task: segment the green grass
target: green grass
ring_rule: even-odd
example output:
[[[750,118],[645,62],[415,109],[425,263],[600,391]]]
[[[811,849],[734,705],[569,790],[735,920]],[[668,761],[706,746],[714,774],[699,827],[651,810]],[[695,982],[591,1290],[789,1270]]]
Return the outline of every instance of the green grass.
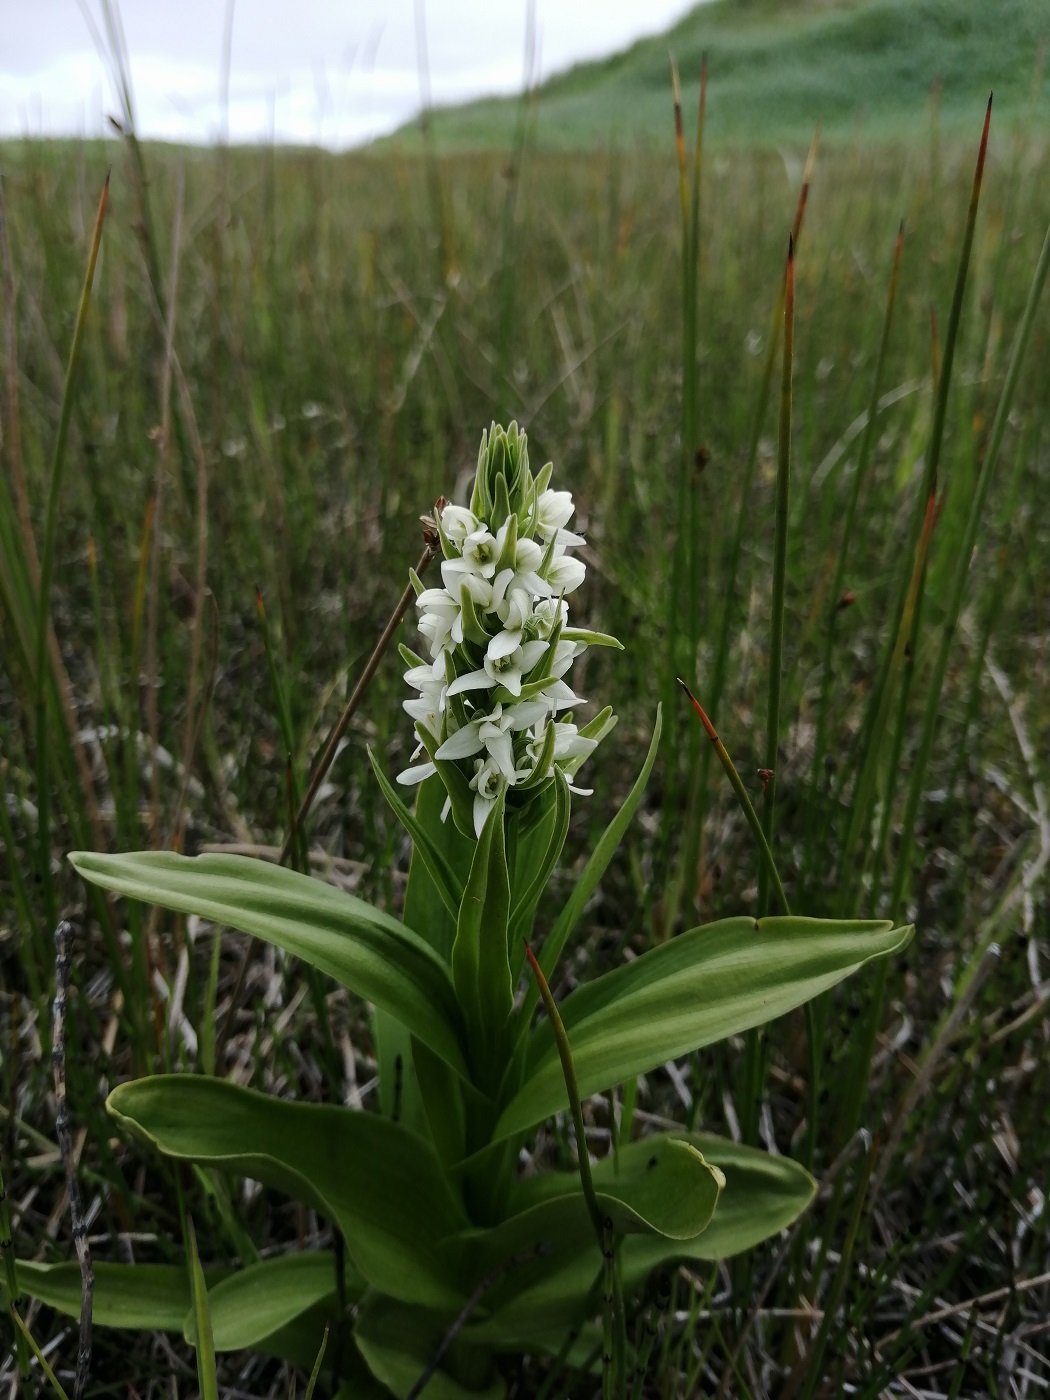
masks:
[[[808,137],[819,121],[828,140],[911,138],[928,128],[932,87],[936,84],[940,126],[957,134],[971,123],[974,106],[995,90],[1000,122],[1028,112],[1050,30],[1050,16],[1040,0],[850,0],[715,0],[697,7],[667,33],[641,41],[609,59],[579,65],[544,82],[535,93],[534,140],[550,149],[666,143],[669,131],[667,94],[670,50],[690,88],[697,82],[703,53],[709,64],[708,139],[720,143],[774,146]],[[504,150],[512,145],[518,120],[519,99],[486,99],[432,112],[433,135],[443,150]],[[1050,111],[1048,87],[1041,85],[1034,109],[1044,120]],[[389,139],[415,146],[418,136],[410,125]]]
[[[90,783],[78,767],[57,683],[47,702],[56,903],[81,917],[67,1025],[70,1108],[87,1132],[82,1164],[96,1257],[120,1257],[119,1230],[155,1235],[132,1246],[139,1259],[179,1259],[173,1178],[132,1146],[117,1143],[100,1109],[99,1082],[160,1067],[199,1068],[214,1051],[208,1012],[228,1003],[242,944],[225,936],[213,982],[210,944],[182,922],[86,897],[60,856],[72,846],[200,845],[233,839],[279,845],[287,829],[286,750],[306,773],[420,552],[418,517],[471,471],[482,425],[515,416],[528,427],[533,462],[551,457],[576,498],[591,554],[578,614],[626,642],[625,653],[587,653],[574,672],[579,692],[623,716],[593,769],[595,796],[575,801],[568,862],[551,893],[552,910],[637,769],[662,695],[675,538],[684,517],[698,521],[684,577],[696,577],[698,645],[687,679],[703,705],[725,612],[731,622],[724,688],[712,718],[755,802],[763,753],[777,449],[776,404],[759,421],[757,467],[745,494],[743,473],[812,111],[778,139],[784,151],[708,149],[700,211],[695,421],[707,463],[688,477],[681,513],[682,262],[665,43],[647,52],[662,149],[472,154],[209,152],[144,151],[161,286],[146,281],[134,176],[119,149],[31,143],[0,151],[16,301],[3,307],[0,599],[0,1149],[20,1256],[71,1257],[55,1155],[45,1035],[53,968],[37,859],[35,698],[21,637],[35,638],[32,582],[17,517],[17,463],[36,540],[42,540],[64,373],[98,194],[109,160],[115,167],[58,507],[51,615]],[[981,521],[916,818],[906,909],[919,934],[887,979],[871,1064],[856,1062],[875,982],[863,977],[820,1005],[818,1175],[848,1154],[774,1274],[772,1249],[732,1273],[672,1281],[678,1319],[653,1348],[663,1380],[733,1375],[725,1394],[762,1395],[758,1374],[875,1397],[908,1365],[964,1395],[1005,1392],[1009,1337],[1036,1321],[1045,1295],[1024,1289],[982,1306],[967,1363],[959,1359],[973,1298],[1038,1277],[1047,1267],[1046,1220],[1031,1217],[1050,1142],[1044,1106],[1046,877],[1020,899],[1024,871],[1045,862],[1050,600],[1050,305],[1039,308]],[[907,809],[905,800],[971,502],[1050,209],[1050,162],[1039,128],[1004,132],[996,116],[962,311],[939,472],[945,502],[930,546],[919,628],[887,715],[902,737],[873,754],[871,819],[847,848],[865,715],[894,635],[932,420],[930,308],[945,338],[985,96],[983,74],[965,111],[966,136],[929,141],[927,70],[916,73],[908,141],[839,140],[819,156],[798,257],[775,855],[793,911],[818,914],[885,909]],[[680,798],[690,783],[685,743],[666,747],[641,813],[563,965],[579,977],[675,932],[667,891],[677,884],[683,919],[755,910],[758,861],[746,821],[716,767],[705,790],[697,865],[683,870]],[[298,971],[262,960],[221,1069],[283,1094],[341,1099],[372,1077],[368,1021],[348,995],[329,995],[330,1043]],[[370,777],[367,743],[396,771],[412,747],[398,662],[389,658],[354,721],[307,835],[359,889],[397,906],[407,850]],[[721,1130],[760,1124],[783,1152],[805,1150],[810,1065],[801,1015],[774,1026],[751,1057],[740,1044],[704,1052],[675,1079],[650,1075],[639,1109]],[[322,1234],[325,1226],[215,1174],[185,1184],[209,1267]],[[844,563],[839,557],[900,218],[906,226],[897,303],[881,373],[883,400]],[[174,1363],[97,1331],[97,1395],[122,1394]],[[684,70],[710,47],[709,135],[738,121],[701,13],[671,39]],[[769,1309],[821,1305],[841,1287],[819,1371],[805,1375],[817,1334],[772,1311],[744,1332],[748,1308],[764,1287]],[[895,7],[790,12],[790,34],[804,47]],[[865,1152],[847,1131],[854,1120],[892,1141],[874,1212],[859,1209]],[[171,388],[174,427],[162,452],[166,292],[178,252],[173,345],[187,393]],[[980,951],[993,935],[1002,945],[941,1055],[931,1053]],[[731,15],[736,45],[771,43],[775,16],[758,5]],[[1045,1335],[1032,1333],[1025,1364],[1046,1380]],[[188,1035],[155,991],[180,985]],[[856,598],[828,627],[835,578]],[[271,1365],[236,1381],[260,1393],[280,1375]],[[41,1343],[61,1325],[46,1311],[32,1321]],[[522,1393],[540,1389],[543,1366],[528,1363]],[[743,546],[730,584],[733,532],[744,519]],[[931,1077],[917,1102],[909,1095],[921,1064]],[[162,483],[161,528],[145,528]],[[887,812],[883,861],[870,855]],[[837,1271],[854,1228],[853,1268]],[[858,851],[880,880],[859,879]]]

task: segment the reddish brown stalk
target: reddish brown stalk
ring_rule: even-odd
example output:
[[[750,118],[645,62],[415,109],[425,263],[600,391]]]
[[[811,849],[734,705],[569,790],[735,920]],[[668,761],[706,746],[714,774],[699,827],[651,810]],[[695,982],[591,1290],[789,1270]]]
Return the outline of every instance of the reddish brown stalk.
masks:
[[[802,182],[790,236],[790,242],[792,247],[798,242],[801,232],[808,201],[809,192],[818,149],[822,123],[818,123],[813,136],[804,168]]]
[[[674,58],[671,55],[671,65],[674,105],[674,114],[676,149],[679,181],[679,192],[683,233],[689,228],[689,199],[686,150],[684,137],[679,76]]]
[[[987,104],[985,117],[975,173],[975,185],[979,186],[982,180],[986,157],[994,92],[990,92]]]
[[[718,734],[705,711],[688,686],[681,677],[677,677],[677,682],[688,698],[700,719],[708,738],[717,746],[721,742]]]

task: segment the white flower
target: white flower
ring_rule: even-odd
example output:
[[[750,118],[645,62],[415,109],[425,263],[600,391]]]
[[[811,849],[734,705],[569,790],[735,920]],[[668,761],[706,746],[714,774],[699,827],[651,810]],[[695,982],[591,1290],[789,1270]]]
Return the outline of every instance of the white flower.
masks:
[[[465,584],[474,603],[486,610],[491,604],[492,592],[491,571],[488,577],[475,566],[474,561],[465,557],[442,561],[441,571],[444,590],[437,591],[447,593],[458,602],[461,588]]]
[[[562,722],[554,722],[555,737],[554,762],[559,763],[569,760],[584,760],[597,746],[597,740],[580,735],[578,728],[574,723]]]
[[[473,572],[479,573],[486,579],[493,577],[500,552],[500,545],[496,538],[484,527],[467,534],[462,545],[462,561],[449,561],[468,565]]]
[[[421,693],[418,698],[404,701],[403,708],[413,719],[422,722],[433,734],[440,731],[440,717],[444,710],[446,698],[446,674],[443,654],[439,654],[431,665],[411,667],[404,675],[405,682]]]
[[[508,783],[494,759],[490,757],[484,760],[479,759],[475,761],[475,773],[469,784],[475,793],[473,812],[475,833],[479,838],[489,813]]]
[[[562,546],[584,544],[584,537],[571,533],[563,528],[573,514],[574,506],[571,493],[567,491],[557,491],[548,489],[542,492],[537,499],[535,517],[537,531],[546,542],[555,537]]]
[[[547,571],[546,580],[553,593],[564,595],[572,592],[582,584],[586,573],[585,565],[579,560],[568,556],[556,548],[554,558]]]
[[[447,505],[441,513],[440,524],[447,539],[461,551],[467,536],[481,529],[481,524],[469,509],[453,505]]]
[[[532,574],[539,568],[543,558],[544,550],[536,541],[527,537],[518,537],[516,541],[514,560],[515,571],[523,575]],[[501,554],[505,543],[508,525],[504,524],[496,535]]]
[[[562,599],[552,597],[543,598],[534,605],[532,612],[533,621],[540,637],[546,639],[550,637],[559,622],[564,626],[568,618],[568,604]]]
[[[456,678],[448,688],[448,695],[452,696],[478,689],[490,689],[501,685],[514,697],[521,695],[524,676],[532,670],[548,647],[548,642],[538,640],[517,644],[519,634],[512,632],[501,632],[489,643],[483,667]]]
[[[454,598],[444,589],[433,588],[424,591],[417,599],[417,607],[420,612],[419,629],[430,643],[431,656],[436,659],[443,652],[454,627],[458,627],[461,638],[462,632],[461,612],[458,595]]]
[[[453,760],[472,757],[484,751],[492,758],[509,782],[514,782],[517,776],[513,752],[513,735],[541,722],[548,713],[548,707],[543,699],[506,706],[499,702],[491,713],[474,719],[450,736],[437,751],[437,758]]]
[[[551,587],[533,568],[523,569],[506,568],[498,573],[492,581],[492,592],[489,606],[506,626],[523,626],[531,614],[534,600],[549,597],[553,591]]]

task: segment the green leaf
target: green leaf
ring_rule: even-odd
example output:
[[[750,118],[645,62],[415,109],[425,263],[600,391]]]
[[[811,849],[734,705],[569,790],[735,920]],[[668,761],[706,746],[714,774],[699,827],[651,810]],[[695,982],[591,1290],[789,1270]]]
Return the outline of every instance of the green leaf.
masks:
[[[623,645],[615,636],[585,629],[567,628],[562,632],[563,639],[576,642],[583,642],[590,646],[602,646],[624,651]]]
[[[887,921],[836,921],[794,918],[735,918],[692,930],[577,989],[559,1008],[572,1046],[581,1097],[587,1096],[704,1046],[768,1021],[808,1001],[872,960],[900,951],[911,937],[912,928],[895,928]],[[498,1120],[493,1139],[523,1131],[560,1109],[564,1102],[562,1073],[552,1029],[546,1020],[538,1025],[529,1040],[524,1080]]]
[[[369,747],[367,753],[377,780],[383,793],[392,809],[412,838],[414,847],[430,873],[434,887],[446,908],[453,918],[457,917],[463,895],[463,886],[455,872],[439,848],[432,844],[426,829],[400,798]]]
[[[686,1259],[714,1261],[741,1253],[788,1227],[812,1201],[816,1183],[798,1163],[710,1135],[684,1133],[680,1135],[724,1174],[725,1182],[713,1218],[705,1230],[690,1240],[673,1241],[656,1236],[627,1236],[620,1247],[623,1284],[628,1295],[636,1291],[655,1267]],[[570,1325],[582,1317],[586,1297],[598,1271],[594,1253],[581,1250],[557,1255],[546,1270],[513,1269],[486,1299],[492,1315],[484,1320],[477,1318],[465,1330],[466,1337],[491,1344],[499,1350],[556,1350]],[[516,1184],[510,1209],[531,1212],[546,1199],[555,1198],[578,1180],[575,1173],[541,1173]],[[659,1138],[647,1137],[620,1148],[620,1171],[634,1172],[650,1157]],[[595,1183],[600,1192],[617,1179],[611,1154],[592,1166]]]
[[[619,718],[614,714],[611,706],[606,706],[589,722],[578,730],[581,737],[595,739],[599,744],[616,726]]]
[[[403,921],[425,939],[446,964],[450,961],[459,909],[450,914],[438,895],[426,864],[413,848],[405,894]],[[448,795],[439,775],[425,779],[418,787],[415,804],[415,818],[426,833],[430,846],[437,849],[453,872],[461,891],[468,877],[477,843],[472,826],[469,840],[461,834],[453,821],[441,819]]]
[[[355,1266],[372,1284],[395,1297],[440,1306],[462,1300],[462,1289],[437,1244],[443,1236],[463,1228],[467,1217],[449,1189],[431,1147],[401,1126],[379,1117],[339,1106],[286,1102],[220,1080],[188,1075],[166,1075],[126,1083],[113,1090],[106,1106],[127,1128],[169,1157],[221,1166],[288,1193],[332,1219],[342,1231]]]
[[[466,1148],[466,1120],[464,1100],[464,1082],[456,1077],[445,1063],[424,1045],[413,1038],[411,1042],[411,1061],[427,1126],[439,1159],[447,1167],[451,1167],[463,1158]]]
[[[326,1350],[330,1332],[330,1328],[326,1327],[309,1377],[305,1394],[305,1400],[312,1400]]]
[[[112,856],[78,851],[69,858],[83,878],[127,896],[204,917],[262,938],[320,969],[363,997],[390,1011],[460,1073],[466,1073],[460,1033],[461,1021],[447,968],[424,940],[396,920],[356,898],[322,882],[266,862],[233,855],[206,855],[189,858],[166,852],[147,852]]]
[[[93,1322],[100,1326],[165,1332],[181,1334],[192,1299],[186,1265],[150,1264],[127,1265],[99,1262],[93,1264],[94,1284],[92,1312]],[[81,1271],[78,1263],[45,1264],[18,1260],[17,1269],[20,1289],[66,1316],[79,1319],[81,1306]],[[205,1269],[205,1280],[211,1288],[228,1276],[230,1269]]]
[[[463,582],[460,586],[460,605],[464,638],[475,645],[487,648],[489,642],[491,638],[477,612],[473,597],[467,584]]]
[[[515,785],[516,792],[525,792],[537,787],[547,779],[554,756],[556,743],[556,732],[553,720],[548,720],[544,733],[543,746],[528,777]]]
[[[381,1295],[369,1294],[359,1310],[354,1332],[354,1341],[375,1376],[400,1400],[404,1400],[416,1385],[446,1337],[455,1317],[401,1304]],[[503,1400],[505,1384],[492,1370],[487,1348],[467,1347],[457,1338],[427,1383],[423,1394],[427,1400]]]
[[[662,730],[662,710],[658,707],[652,740],[642,768],[622,806],[599,840],[557,921],[546,941],[539,956],[540,967],[548,981],[553,977],[557,962],[566,942],[619,845],[643,794],[657,754]],[[539,999],[539,992],[534,984],[527,989],[519,1023],[523,1034],[527,1030]]]
[[[94,1262],[93,1323],[98,1326],[189,1335],[192,1300],[187,1265],[147,1264],[128,1265]],[[80,1265],[74,1262],[53,1265],[19,1262],[18,1269],[23,1291],[75,1320],[80,1316],[81,1284]],[[245,1343],[264,1353],[308,1365],[314,1356],[327,1317],[313,1317],[313,1308],[295,1318],[292,1323]],[[214,1303],[225,1281],[243,1277],[249,1270],[234,1274],[227,1268],[204,1268],[216,1334],[216,1350],[227,1349],[219,1335],[222,1324]],[[348,1297],[357,1297],[361,1283],[351,1266],[347,1279]],[[256,1296],[256,1304],[266,1310],[266,1299]],[[328,1309],[328,1317],[334,1315],[334,1305]]]
[[[471,1041],[476,1051],[486,1055],[495,1045],[495,1037],[507,1021],[514,1001],[508,957],[507,938],[510,898],[504,824],[505,790],[492,806],[479,837],[461,905],[452,955],[452,975]],[[503,1067],[489,1063],[487,1069],[498,1071]]]
[[[709,1227],[725,1180],[720,1169],[707,1161],[702,1153],[687,1141],[661,1135],[647,1140],[647,1151],[622,1155],[619,1175],[591,1168],[600,1215],[610,1220],[615,1234],[655,1235],[680,1243],[694,1238]],[[471,1271],[485,1275],[530,1248],[541,1249],[539,1272],[551,1271],[552,1262],[582,1251],[588,1254],[592,1273],[601,1266],[601,1256],[579,1177],[560,1173],[541,1175],[554,1178],[533,1201],[526,1190],[510,1206],[515,1212],[494,1229],[464,1231],[458,1238],[471,1257]]]
[[[404,1125],[426,1136],[427,1124],[416,1075],[411,1072],[413,1055],[410,1030],[388,1013],[377,1007],[372,1015],[379,1080],[380,1111],[388,1117],[394,1117],[398,1055],[402,1060],[400,1120]],[[403,913],[404,922],[426,940],[446,965],[450,960],[458,909],[450,915],[438,892],[423,858],[414,844],[410,863]],[[419,785],[415,803],[415,818],[427,834],[429,844],[440,852],[462,888],[468,876],[476,843],[471,830],[471,840],[465,839],[454,822],[440,820],[447,795],[441,776],[434,775]]]
[[[334,1315],[338,1296],[335,1254],[331,1251],[313,1251],[268,1259],[238,1271],[208,1290],[215,1350],[220,1352],[262,1348],[266,1340],[318,1304],[330,1301]],[[347,1303],[356,1303],[365,1292],[367,1282],[349,1263],[344,1274]],[[186,1320],[186,1339],[191,1342],[190,1321]]]
[[[512,969],[515,980],[524,961],[524,945],[531,933],[537,906],[563,850],[568,830],[571,803],[567,780],[560,771],[554,774],[553,812],[542,828],[549,835],[539,863],[534,869],[523,871],[529,882],[523,887],[515,871],[515,886],[508,939]]]
[[[516,557],[518,537],[518,519],[516,514],[510,514],[507,519],[507,532],[501,552],[496,562],[495,575],[497,576],[504,570],[508,568],[513,570],[516,566]]]
[[[428,665],[427,661],[401,642],[398,645],[398,651],[406,665],[411,669]]]
[[[218,1386],[216,1370],[216,1359],[207,1287],[197,1248],[192,1220],[187,1219],[187,1230],[192,1303],[187,1338],[196,1351],[197,1372],[202,1400],[218,1400]]]
[[[451,803],[453,820],[456,827],[463,836],[472,842],[476,839],[473,822],[473,794],[468,781],[457,761],[436,758],[436,753],[441,743],[422,723],[417,721],[416,732],[430,759],[434,763]],[[460,700],[458,696],[450,702],[450,707]]]
[[[700,1237],[689,1240],[689,1257],[716,1260],[744,1252],[792,1223],[812,1201],[816,1185],[811,1175],[794,1159],[778,1156],[708,1133],[689,1133],[685,1131],[643,1137],[619,1148],[620,1176],[612,1153],[592,1164],[592,1175],[597,1190],[615,1189],[619,1180],[643,1170],[660,1144],[668,1140],[690,1145],[725,1178],[714,1215]],[[560,1197],[579,1182],[576,1172],[542,1172],[516,1183],[507,1209],[515,1215],[549,1199]]]

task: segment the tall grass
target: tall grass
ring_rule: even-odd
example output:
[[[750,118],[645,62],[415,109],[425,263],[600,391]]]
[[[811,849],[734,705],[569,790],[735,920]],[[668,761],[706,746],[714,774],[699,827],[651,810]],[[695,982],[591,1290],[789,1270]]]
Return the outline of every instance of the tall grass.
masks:
[[[743,155],[706,137],[682,201],[673,155],[558,156],[529,147],[523,115],[518,158],[383,156],[27,144],[3,150],[4,489],[0,491],[0,920],[4,1046],[0,1144],[18,1253],[61,1252],[60,1171],[47,1153],[48,882],[35,852],[46,842],[56,909],[84,898],[59,859],[69,846],[239,843],[275,855],[293,830],[296,858],[395,902],[405,851],[370,782],[365,743],[407,759],[399,667],[380,664],[301,830],[290,815],[419,553],[419,516],[464,480],[488,419],[513,413],[571,482],[589,541],[588,607],[629,649],[581,659],[580,692],[617,696],[619,755],[574,814],[577,851],[637,762],[657,701],[683,670],[760,809],[759,766],[774,770],[766,839],[794,911],[914,916],[921,932],[904,966],[817,1006],[808,1050],[800,1018],[642,1085],[634,1122],[669,1113],[810,1157],[825,1188],[792,1242],[753,1263],[754,1318],[735,1310],[717,1272],[674,1280],[638,1310],[666,1383],[761,1395],[761,1365],[807,1394],[825,1374],[870,1395],[913,1354],[967,1388],[995,1350],[979,1328],[962,1362],[952,1319],[926,1317],[1045,1270],[1045,1238],[1027,1203],[1050,1141],[1031,1083],[1043,1056],[1047,710],[1033,702],[1046,688],[1047,357],[1045,148],[1034,135],[1001,156],[993,138],[969,224],[975,142],[940,132],[936,201],[925,147],[861,145]],[[151,1258],[166,1258],[173,1219],[158,1170],[130,1178],[98,1108],[98,1082],[160,1062],[367,1102],[372,1068],[362,1010],[271,959],[251,964],[243,1009],[233,988],[244,951],[228,938],[203,957],[194,930],[97,901],[88,906],[69,1019],[69,1103],[88,1131],[82,1159],[98,1233],[152,1232]],[[735,794],[684,707],[643,813],[565,965],[610,961],[674,933],[685,918],[764,909],[766,868]],[[218,1264],[310,1234],[317,1222],[284,1219],[218,1176],[187,1183],[200,1239]],[[57,510],[47,507],[68,342],[105,166],[117,156]],[[785,359],[779,296],[793,214],[794,338]],[[873,1161],[853,1132],[888,1124],[892,1149],[864,1203]],[[776,438],[771,375],[787,366],[791,409]],[[930,376],[929,307],[947,329],[938,372]],[[33,553],[49,538],[54,571],[43,589]],[[1024,1290],[996,1345],[1026,1323]],[[606,1123],[604,1106],[585,1106],[589,1137]],[[793,1330],[801,1300],[824,1313]],[[48,747],[46,794],[37,779],[41,737]],[[49,687],[40,725],[35,675]]]

